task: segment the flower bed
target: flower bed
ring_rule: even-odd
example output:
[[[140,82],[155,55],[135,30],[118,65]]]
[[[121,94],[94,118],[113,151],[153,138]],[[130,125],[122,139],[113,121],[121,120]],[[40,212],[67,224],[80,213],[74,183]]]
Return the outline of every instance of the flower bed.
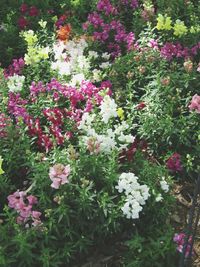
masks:
[[[14,59],[8,67],[0,70],[0,182],[1,198],[0,217],[0,266],[19,266],[81,266],[91,254],[102,254],[109,259],[105,266],[160,266],[177,266],[176,244],[178,253],[182,253],[185,233],[177,233],[170,222],[175,205],[175,199],[171,190],[177,181],[194,181],[199,170],[200,134],[199,126],[200,100],[199,89],[200,75],[199,50],[200,52],[198,11],[192,2],[188,1],[183,13],[181,4],[177,4],[177,15],[171,6],[165,11],[165,4],[160,1],[156,5],[150,1],[119,1],[99,0],[96,6],[92,1],[90,8],[86,9],[84,1],[70,6],[72,14],[64,12],[64,4],[56,11],[62,15],[55,17],[55,12],[50,10],[47,17],[43,15],[43,10],[38,7],[24,3],[20,7],[21,16],[18,20],[20,35],[26,48],[21,58]],[[73,16],[76,10],[80,20],[75,20]],[[88,20],[80,25],[88,11]],[[77,10],[77,6],[84,7],[83,12]],[[35,21],[29,20],[27,16],[34,17]]]

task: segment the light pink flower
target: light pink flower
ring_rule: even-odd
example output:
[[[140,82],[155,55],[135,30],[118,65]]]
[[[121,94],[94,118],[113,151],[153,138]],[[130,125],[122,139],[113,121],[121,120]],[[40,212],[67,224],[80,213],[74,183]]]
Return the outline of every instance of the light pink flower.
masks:
[[[69,183],[69,180],[66,178],[69,176],[70,172],[70,165],[65,166],[62,164],[57,164],[52,167],[50,167],[49,176],[53,183],[51,185],[52,188],[58,189],[60,186],[61,185],[68,183]]]
[[[200,113],[200,96],[196,94],[192,97],[192,98],[191,102],[189,106],[189,109],[192,110],[196,110],[197,113]]]

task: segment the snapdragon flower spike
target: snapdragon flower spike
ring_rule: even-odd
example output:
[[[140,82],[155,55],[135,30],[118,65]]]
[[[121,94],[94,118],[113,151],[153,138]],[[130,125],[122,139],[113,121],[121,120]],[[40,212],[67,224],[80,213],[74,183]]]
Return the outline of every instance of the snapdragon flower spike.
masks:
[[[127,50],[129,51],[133,49],[134,45],[135,37],[133,32],[131,32],[127,33],[124,26],[122,24],[119,20],[115,19],[111,21],[108,23],[105,22],[97,12],[95,12],[90,14],[89,13],[88,20],[83,26],[83,28],[87,30],[88,26],[91,25],[95,28],[94,29],[93,36],[95,40],[106,44],[108,49],[110,52],[112,57],[116,57],[120,55],[121,55],[122,49],[121,49],[124,45],[125,44]],[[115,8],[110,4],[109,0],[100,0],[97,5],[97,7],[98,11],[103,12],[108,16],[109,14],[114,13],[114,15],[118,15],[117,8]],[[111,39],[110,36],[114,36]]]
[[[42,223],[40,219],[41,214],[42,216],[41,212],[35,211],[32,210],[33,206],[34,205],[38,203],[38,201],[36,197],[32,195],[27,196],[27,193],[24,191],[19,191],[19,190],[15,192],[7,197],[8,201],[8,206],[16,211],[19,215],[16,220],[18,224],[22,224],[26,225],[31,222],[31,225],[34,226],[41,225]]]
[[[49,176],[52,181],[51,187],[57,189],[59,189],[60,186],[65,184],[68,183],[69,183],[69,181],[67,177],[69,176],[71,171],[70,166],[70,165],[65,166],[62,164],[57,164],[52,167],[50,167],[49,174]]]
[[[149,189],[147,185],[140,185],[138,181],[138,177],[133,173],[128,172],[130,173],[122,173],[119,178],[118,185],[115,187],[118,191],[120,193],[124,192],[126,198],[124,206],[121,209],[124,215],[129,219],[138,219],[139,217],[139,213],[142,211],[143,207],[142,207],[150,196],[149,191]]]
[[[97,10],[100,11],[104,11],[107,16],[110,15],[117,15],[118,13],[117,8],[112,5],[109,0],[99,0],[97,4]]]
[[[23,59],[24,58],[21,58],[17,59],[13,59],[13,60],[12,64],[9,65],[7,69],[4,70],[4,74],[5,78],[7,78],[16,74],[16,75],[20,75],[22,72],[25,65],[25,63]]]
[[[22,99],[19,93],[16,94],[11,92],[9,93],[8,106],[8,110],[10,114],[14,115],[16,119],[21,118],[26,122],[27,121],[29,117],[26,107],[26,104],[29,102],[26,100]]]
[[[190,111],[194,110],[198,113],[200,114],[200,96],[196,94],[192,97],[192,98],[191,102],[189,106]]]

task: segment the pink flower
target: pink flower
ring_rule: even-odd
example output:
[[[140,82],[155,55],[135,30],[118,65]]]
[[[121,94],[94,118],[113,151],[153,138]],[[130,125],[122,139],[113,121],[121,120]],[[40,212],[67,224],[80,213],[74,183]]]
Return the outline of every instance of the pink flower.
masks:
[[[33,205],[38,203],[38,201],[36,197],[32,195],[31,195],[27,197],[28,200],[30,205]]]
[[[137,110],[141,110],[146,107],[146,106],[145,102],[140,102],[136,107]]]
[[[60,186],[61,185],[68,183],[69,183],[69,180],[67,178],[69,175],[71,170],[70,169],[70,165],[65,166],[62,164],[57,164],[52,167],[50,167],[49,175],[50,179],[54,182],[51,185],[52,188],[58,189]]]
[[[35,6],[31,6],[29,11],[29,15],[35,17],[33,16],[38,16],[39,15],[39,11]]]
[[[19,18],[18,21],[18,25],[22,31],[24,29],[28,26],[29,21],[28,23],[28,20],[24,17],[23,16]]]
[[[28,8],[27,4],[23,3],[20,7],[21,14],[22,12],[23,14],[27,12]]]
[[[27,223],[28,222],[32,219],[33,220],[32,225],[35,226],[36,226],[42,223],[39,217],[41,216],[41,213],[37,211],[32,211],[32,206],[35,204],[37,204],[37,198],[34,196],[33,195],[27,196],[27,193],[23,191],[16,191],[16,192],[11,195],[10,195],[7,197],[8,201],[8,206],[11,208],[15,209],[16,211],[19,215],[16,220],[18,224],[25,224],[29,226]]]
[[[197,113],[200,113],[200,96],[196,94],[192,97],[192,98],[191,102],[189,106],[189,109],[192,110],[196,110]]]
[[[183,253],[184,246],[186,237],[185,233],[178,233],[180,234],[175,234],[173,240],[177,245],[177,251],[180,251],[178,252]],[[188,241],[188,245],[187,245],[185,253],[186,257],[188,257],[191,249],[192,237],[193,236],[190,236]],[[192,253],[193,255],[193,250]]]
[[[175,171],[180,171],[182,170],[181,161],[181,155],[177,153],[174,153],[166,162],[167,168],[172,171],[177,172]]]

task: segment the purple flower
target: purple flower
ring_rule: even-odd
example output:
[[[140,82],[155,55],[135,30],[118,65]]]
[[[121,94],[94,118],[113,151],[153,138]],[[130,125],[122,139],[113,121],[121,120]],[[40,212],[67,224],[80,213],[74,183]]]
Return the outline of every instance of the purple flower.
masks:
[[[181,252],[179,253],[183,253],[183,252],[186,236],[186,234],[184,233],[178,233],[180,234],[175,234],[173,240],[177,245],[177,251]],[[193,236],[190,236],[188,241],[189,241],[187,246],[186,249],[185,253],[186,257],[188,257],[191,249],[192,237]],[[192,254],[194,253],[192,250]]]
[[[181,155],[177,153],[175,153],[166,161],[166,165],[169,170],[176,172],[176,171],[180,171],[182,170],[181,161]]]

